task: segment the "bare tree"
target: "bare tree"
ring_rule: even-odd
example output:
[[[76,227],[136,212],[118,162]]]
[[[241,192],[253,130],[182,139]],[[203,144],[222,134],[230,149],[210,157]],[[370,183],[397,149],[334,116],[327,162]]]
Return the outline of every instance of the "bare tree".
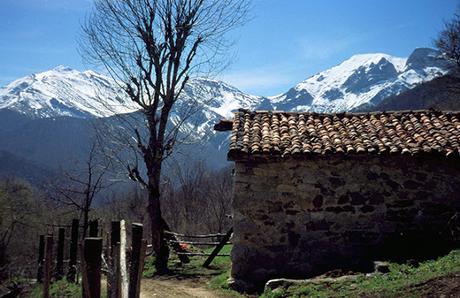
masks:
[[[156,256],[156,269],[159,274],[166,273],[169,253],[164,234],[165,225],[160,208],[160,181],[163,161],[172,151],[178,135],[181,121],[172,121],[170,114],[173,108],[190,77],[203,72],[208,72],[220,64],[211,64],[223,58],[229,44],[223,37],[229,30],[245,22],[248,10],[249,0],[96,0],[94,11],[83,26],[83,39],[80,47],[84,56],[91,63],[103,66],[116,81],[132,101],[138,104],[145,117],[147,137],[143,138],[139,130],[135,127],[133,134],[147,171],[147,178],[143,178],[136,164],[128,168],[130,178],[138,182],[148,190],[148,210],[150,219],[152,243]]]
[[[208,205],[209,213],[210,213],[209,218],[213,219],[214,230],[220,233],[227,232],[230,223],[229,216],[231,213],[231,200],[233,192],[231,173],[231,169],[227,167],[215,173],[210,181],[210,185],[208,188],[210,191],[210,196]]]
[[[444,54],[447,59],[455,63],[456,68],[460,70],[460,16],[458,11],[450,21],[445,23],[444,29],[440,32],[438,36],[434,42],[435,46]]]
[[[104,179],[108,171],[110,164],[102,158],[98,157],[97,143],[93,142],[89,150],[87,159],[83,162],[82,166],[77,166],[71,171],[67,171],[63,172],[63,179],[56,184],[50,186],[51,193],[50,198],[55,201],[70,208],[72,210],[77,210],[82,221],[83,227],[81,242],[83,240],[88,230],[89,222],[89,215],[96,196],[105,188],[109,187],[109,182]]]
[[[213,170],[207,167],[203,161],[196,161],[188,164],[181,164],[178,162],[172,167],[169,179],[170,181],[169,188],[164,187],[162,194],[162,203],[164,215],[168,222],[175,230],[185,234],[193,234],[216,233],[226,232],[229,227],[230,221],[228,216],[231,212],[232,179],[230,175],[231,171],[228,167],[220,170]]]

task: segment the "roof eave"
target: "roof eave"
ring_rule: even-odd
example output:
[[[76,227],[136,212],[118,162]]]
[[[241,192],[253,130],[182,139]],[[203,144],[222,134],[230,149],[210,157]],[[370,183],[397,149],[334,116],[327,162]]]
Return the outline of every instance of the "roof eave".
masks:
[[[225,119],[221,119],[219,122],[214,125],[214,130],[217,131],[223,132],[226,131],[230,131],[232,130],[233,122],[232,120]]]

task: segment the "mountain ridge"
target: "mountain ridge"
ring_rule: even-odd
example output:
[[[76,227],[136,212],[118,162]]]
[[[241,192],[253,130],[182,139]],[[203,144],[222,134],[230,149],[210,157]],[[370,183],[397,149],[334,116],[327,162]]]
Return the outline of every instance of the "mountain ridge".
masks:
[[[191,79],[187,84],[177,104],[183,108],[192,105],[201,105],[204,111],[200,117],[193,117],[197,120],[208,122],[219,117],[230,117],[231,111],[238,108],[283,110],[290,111],[338,112],[355,109],[362,105],[376,105],[389,96],[397,95],[422,83],[446,74],[449,64],[441,59],[439,52],[428,48],[417,48],[408,58],[401,58],[382,53],[362,54],[354,55],[336,66],[316,74],[299,83],[281,95],[266,97],[248,94],[222,81],[200,78]],[[108,117],[118,114],[134,112],[140,108],[127,98],[122,96],[123,92],[116,82],[108,77],[90,70],[81,72],[64,66],[58,66],[51,70],[27,76],[16,80],[0,89],[0,109],[11,109],[35,118],[66,116],[79,118]]]
[[[182,162],[189,162],[194,159],[205,159],[211,168],[224,167],[229,135],[214,132],[213,127],[220,119],[231,117],[232,111],[241,108],[252,110],[280,110],[293,111],[332,112],[354,111],[360,108],[372,109],[385,102],[386,98],[400,94],[441,76],[447,72],[448,65],[439,59],[439,53],[431,49],[417,49],[407,58],[400,58],[385,54],[366,54],[356,55],[332,68],[309,77],[283,94],[272,97],[264,97],[245,93],[235,87],[220,81],[203,78],[197,78],[188,83],[170,115],[172,122],[184,120],[181,133],[190,136],[186,143],[190,143],[194,146],[183,145],[176,156]],[[114,85],[110,78],[92,71],[77,71],[64,66],[58,66],[49,71],[31,75],[17,80],[0,89],[0,151],[13,153],[15,161],[24,163],[23,169],[39,169],[35,166],[45,167],[53,171],[70,166],[74,160],[84,161],[91,142],[91,135],[96,133],[93,126],[114,127],[116,133],[130,129],[115,118],[125,116],[141,123],[141,116],[134,104],[121,96],[119,87]],[[108,104],[102,105],[92,97],[96,95],[108,99]]]

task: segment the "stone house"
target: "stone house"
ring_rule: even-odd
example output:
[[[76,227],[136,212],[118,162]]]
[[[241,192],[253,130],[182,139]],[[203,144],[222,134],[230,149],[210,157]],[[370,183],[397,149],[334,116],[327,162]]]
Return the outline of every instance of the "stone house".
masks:
[[[235,163],[233,208],[234,244],[232,255],[232,287],[239,289],[249,289],[255,286],[260,286],[270,278],[289,277],[307,277],[337,268],[364,268],[374,260],[423,257],[446,250],[454,245],[455,214],[460,211],[460,113],[427,111],[355,114],[336,114],[296,113],[239,110],[232,121],[223,120],[214,127],[218,131],[232,130],[228,158]]]

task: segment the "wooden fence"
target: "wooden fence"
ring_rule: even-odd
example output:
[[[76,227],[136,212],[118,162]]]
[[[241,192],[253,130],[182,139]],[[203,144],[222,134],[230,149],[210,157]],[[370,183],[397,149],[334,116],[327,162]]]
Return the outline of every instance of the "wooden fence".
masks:
[[[176,253],[180,256],[206,256],[208,257],[204,263],[203,262],[203,267],[209,267],[215,257],[220,256],[230,256],[227,254],[218,254],[226,244],[232,244],[229,241],[231,237],[233,232],[233,227],[228,232],[224,234],[218,233],[214,234],[196,235],[189,235],[176,233],[168,231],[165,231],[166,234],[170,236],[168,240],[171,246],[174,248],[178,245],[181,249],[175,249]],[[205,247],[213,246],[215,247],[211,253],[202,252],[189,252],[180,245],[183,244],[188,244],[194,246],[207,246]],[[198,239],[196,240],[188,240],[190,239]],[[217,239],[217,242],[212,240]]]
[[[135,298],[140,296],[140,285],[146,252],[147,242],[143,237],[143,224],[132,223],[131,246],[127,245],[127,236],[125,220],[111,222],[111,231],[107,235],[105,248],[103,244],[103,238],[99,237],[98,222],[94,221],[90,222],[89,231],[89,237],[85,237],[81,248],[78,244],[79,222],[75,218],[70,226],[59,226],[56,251],[54,250],[55,240],[52,234],[39,236],[39,252],[37,276],[37,281],[43,284],[43,297],[50,298],[50,287],[52,282],[63,278],[65,274],[65,264],[67,264],[67,272],[66,277],[68,282],[75,283],[82,282],[83,297],[97,298],[101,297],[101,277],[104,272],[107,276],[107,298]],[[64,261],[64,252],[66,227],[71,227],[69,251],[69,258]],[[81,255],[80,262],[77,262],[77,255]],[[77,276],[80,270],[82,274],[81,279]]]
[[[84,238],[83,245],[79,247],[79,221],[75,218],[69,226],[51,226],[58,229],[57,246],[54,252],[55,239],[52,234],[46,235],[40,235],[39,242],[37,281],[43,284],[43,297],[48,298],[50,294],[50,286],[52,282],[66,277],[68,282],[77,283],[81,281],[83,297],[97,298],[101,297],[101,277],[104,272],[107,277],[107,298],[134,298],[139,297],[141,280],[147,248],[151,247],[143,237],[143,224],[133,223],[131,227],[131,247],[127,245],[127,234],[125,221],[111,221],[110,233],[106,233],[106,242],[104,247],[97,221],[90,221],[89,226],[89,236]],[[166,237],[170,245],[177,254],[182,262],[188,262],[190,256],[208,256],[202,267],[209,267],[216,256],[230,256],[219,253],[225,245],[228,244],[234,229],[230,229],[226,234],[219,233],[202,235],[188,235],[165,231]],[[194,247],[214,247],[211,253],[207,253],[202,250],[193,252],[183,247],[187,245]],[[70,227],[70,233],[68,259],[64,259],[65,251],[66,231]],[[77,258],[79,254],[81,258],[79,263]],[[80,271],[82,275],[80,279],[78,275]],[[67,263],[67,272],[64,271]]]

